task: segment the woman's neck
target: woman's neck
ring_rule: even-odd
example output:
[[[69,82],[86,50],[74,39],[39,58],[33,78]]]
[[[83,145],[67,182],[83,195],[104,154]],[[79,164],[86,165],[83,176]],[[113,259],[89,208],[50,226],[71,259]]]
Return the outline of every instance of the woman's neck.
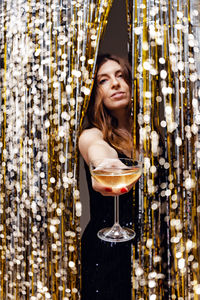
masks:
[[[121,111],[117,112],[119,111],[113,113],[113,116],[117,119],[118,125],[117,124],[118,129],[119,129],[129,132],[131,131],[130,121],[129,119],[129,115],[127,114],[127,110],[125,111]]]
[[[118,119],[118,128],[122,130],[126,131],[130,133],[131,129],[130,127],[130,123],[129,120],[125,119],[127,120],[121,120],[119,121]]]

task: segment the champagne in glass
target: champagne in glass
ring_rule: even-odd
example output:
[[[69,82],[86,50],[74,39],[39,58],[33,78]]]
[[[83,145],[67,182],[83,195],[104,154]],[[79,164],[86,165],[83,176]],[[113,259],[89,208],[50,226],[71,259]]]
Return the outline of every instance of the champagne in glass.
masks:
[[[95,180],[105,186],[119,189],[123,187],[128,186],[136,182],[140,177],[142,173],[142,164],[140,161],[136,161],[132,159],[125,158],[121,159],[111,159],[109,158],[99,162],[95,162],[92,164],[90,164],[90,168],[91,174]],[[135,232],[129,228],[121,227],[119,223],[119,196],[115,196],[114,209],[114,225],[110,228],[105,228],[100,230],[97,235],[101,239],[105,241],[114,242],[122,242],[130,240],[135,237]]]
[[[137,166],[130,170],[131,169],[117,171],[117,169],[112,168],[108,170],[106,169],[108,168],[97,169],[92,171],[92,176],[100,183],[107,186],[107,187],[118,188],[119,188],[130,185],[134,182],[138,180],[141,175],[141,172],[140,167]]]

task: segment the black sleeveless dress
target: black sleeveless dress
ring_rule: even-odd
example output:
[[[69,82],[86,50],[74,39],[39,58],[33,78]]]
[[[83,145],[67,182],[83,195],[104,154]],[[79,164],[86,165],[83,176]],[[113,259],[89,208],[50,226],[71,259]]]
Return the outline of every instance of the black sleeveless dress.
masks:
[[[91,219],[84,232],[82,238],[82,281],[81,300],[131,300],[131,291],[132,287],[131,282],[131,272],[132,268],[131,261],[131,246],[133,241],[116,243],[104,242],[97,237],[97,232],[104,227],[111,227],[114,222],[114,198],[112,197],[103,196],[92,189],[91,178],[88,166],[85,164],[86,173],[90,198],[90,213]],[[119,215],[120,225],[131,228],[134,221],[133,212],[133,193],[131,189],[130,193],[120,195],[119,206],[120,204]],[[119,154],[119,158],[124,156]]]

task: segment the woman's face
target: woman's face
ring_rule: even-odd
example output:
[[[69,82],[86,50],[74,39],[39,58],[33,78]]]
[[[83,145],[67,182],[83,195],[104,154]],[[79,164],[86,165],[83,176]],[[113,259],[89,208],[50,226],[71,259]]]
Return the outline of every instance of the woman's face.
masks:
[[[103,102],[107,109],[111,111],[115,111],[127,107],[130,101],[131,97],[129,85],[127,83],[124,78],[121,66],[115,61],[113,60],[107,60],[99,69],[97,75],[97,94],[100,93],[100,96]]]

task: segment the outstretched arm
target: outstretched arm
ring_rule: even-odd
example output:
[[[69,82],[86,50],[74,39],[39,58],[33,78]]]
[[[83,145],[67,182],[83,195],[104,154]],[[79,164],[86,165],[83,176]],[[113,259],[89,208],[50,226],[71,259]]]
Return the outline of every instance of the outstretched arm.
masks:
[[[103,140],[103,136],[100,130],[95,128],[84,130],[79,139],[79,149],[86,163],[89,165],[90,162],[93,162],[98,159],[104,161],[108,158],[114,158],[118,159],[118,155],[116,150],[109,145],[108,143]],[[129,191],[128,190],[132,187],[125,187],[119,190],[109,188],[99,183],[93,178],[92,179],[92,183],[93,189],[101,193],[102,195],[107,196],[112,196],[122,194]]]
[[[103,140],[103,136],[100,130],[96,128],[92,128],[90,129],[84,130],[79,139],[79,149],[86,163],[89,164],[89,162],[94,161],[97,159],[102,159],[102,160],[106,158],[118,158],[118,155],[115,149],[110,146],[107,142]]]

